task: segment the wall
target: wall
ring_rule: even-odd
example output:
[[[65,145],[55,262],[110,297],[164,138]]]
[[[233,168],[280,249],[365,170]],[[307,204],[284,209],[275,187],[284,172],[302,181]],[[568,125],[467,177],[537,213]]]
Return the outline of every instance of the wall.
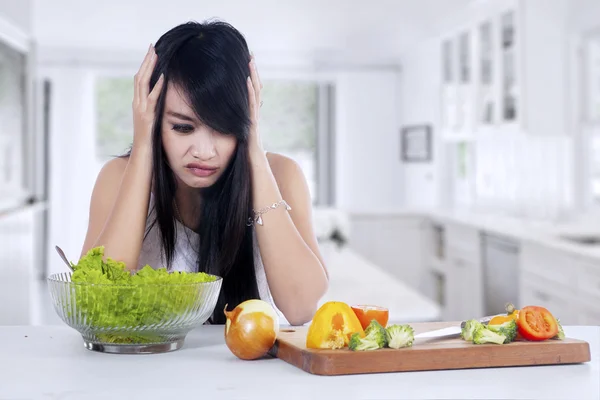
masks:
[[[35,34],[42,46],[58,46],[93,49],[144,49],[161,34],[177,24],[190,20],[202,20],[213,17],[224,18],[242,31],[260,62],[288,63],[308,58],[317,61],[375,63],[388,62],[396,57],[404,47],[427,34],[438,18],[455,9],[464,7],[470,0],[434,0],[404,1],[375,0],[368,2],[352,2],[350,7],[347,0],[304,0],[300,2],[267,0],[255,0],[251,2],[243,0],[214,1],[204,0],[170,0],[167,7],[162,0],[131,1],[109,0],[98,2],[67,0],[34,0],[34,22]]]
[[[64,67],[40,68],[40,76],[51,80],[52,84],[51,104],[50,151],[51,156],[50,165],[49,221],[50,225],[48,256],[48,273],[63,272],[65,267],[55,252],[54,245],[59,245],[71,260],[78,260],[87,229],[90,197],[100,166],[95,157],[93,91],[93,72],[85,68],[62,66]]]
[[[600,3],[596,0],[571,0],[571,9],[569,13],[570,17],[570,24],[572,29],[582,32],[587,32],[591,30],[594,30],[600,33]]]
[[[383,210],[399,209],[402,205],[402,166],[400,160],[398,125],[398,83],[399,75],[396,70],[337,71],[335,80],[337,86],[336,111],[336,198],[338,207],[348,211]]]
[[[546,0],[527,0],[522,2],[522,17],[520,21],[525,25],[521,27],[523,46],[521,54],[524,59],[523,68],[524,76],[520,83],[524,85],[525,119],[525,129],[528,134],[541,135],[560,135],[571,134],[568,119],[568,105],[569,87],[567,83],[569,63],[568,52],[569,41],[568,20],[569,11],[572,5],[569,0],[554,0],[550,3]]]
[[[32,30],[32,20],[33,0],[0,0],[0,19],[5,19],[10,23],[14,25],[25,33],[30,34]]]
[[[437,168],[440,164],[440,155],[439,146],[441,142],[439,136],[439,103],[441,62],[437,40],[429,40],[421,43],[406,54],[403,59],[401,80],[399,113],[401,117],[401,125],[406,126],[414,124],[432,124],[434,146],[432,163],[403,163],[403,194],[404,204],[408,207],[429,207],[438,205],[440,196],[438,184],[440,177]]]

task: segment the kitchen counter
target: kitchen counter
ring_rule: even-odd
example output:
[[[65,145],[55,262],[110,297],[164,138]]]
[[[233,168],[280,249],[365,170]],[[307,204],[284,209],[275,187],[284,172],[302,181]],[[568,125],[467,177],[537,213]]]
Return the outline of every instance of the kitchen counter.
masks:
[[[243,361],[235,358],[224,343],[222,326],[203,326],[191,332],[184,346],[176,352],[153,355],[115,355],[92,352],[84,348],[79,333],[67,327],[16,327],[0,327],[0,399],[41,399],[82,400],[222,398],[327,399],[432,399],[579,399],[600,399],[600,327],[564,327],[567,336],[588,341],[591,349],[592,359],[589,363],[572,365],[393,373],[327,377],[311,375],[278,359]]]
[[[367,304],[388,307],[390,315],[389,322],[424,322],[437,321],[441,319],[441,309],[439,305],[402,281],[347,247],[339,249],[330,242],[321,246],[330,278],[329,289],[321,299],[319,305],[329,301],[341,301],[351,304]]]
[[[435,223],[454,223],[472,227],[486,233],[498,235],[538,244],[554,248],[572,255],[600,261],[600,243],[593,245],[580,244],[560,237],[562,235],[592,235],[600,238],[600,216],[582,216],[559,222],[554,222],[528,219],[510,216],[496,215],[488,213],[465,210],[424,209],[407,209],[387,212],[387,215],[392,215],[427,218]]]

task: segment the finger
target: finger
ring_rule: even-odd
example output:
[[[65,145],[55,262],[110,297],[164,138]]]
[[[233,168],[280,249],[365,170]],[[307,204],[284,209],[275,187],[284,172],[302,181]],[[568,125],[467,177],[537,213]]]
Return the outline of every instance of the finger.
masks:
[[[257,104],[255,92],[252,80],[249,76],[247,79],[248,92],[249,98],[249,107],[250,115],[253,123],[255,121],[256,109]]]
[[[257,67],[256,68],[256,63],[255,63],[255,67],[258,79],[259,87],[261,91],[263,88],[263,84],[261,79],[260,74]],[[255,57],[253,53],[252,52],[252,57],[254,61],[255,62]]]
[[[143,72],[144,68],[151,56],[152,52],[152,43],[149,47],[147,52],[140,66],[140,67],[134,77],[134,100],[135,104],[138,104],[140,100],[141,96],[140,95],[140,78]]]
[[[251,81],[254,91],[256,102],[256,103],[260,103],[260,85],[257,74],[256,65],[253,59],[250,64],[251,77]]]
[[[140,78],[140,100],[142,104],[146,102],[149,92],[149,86],[151,77],[157,60],[157,56],[154,50],[150,59],[147,63],[143,72]]]
[[[161,92],[163,86],[164,80],[164,74],[161,74],[154,87],[148,97],[148,105],[154,107]]]

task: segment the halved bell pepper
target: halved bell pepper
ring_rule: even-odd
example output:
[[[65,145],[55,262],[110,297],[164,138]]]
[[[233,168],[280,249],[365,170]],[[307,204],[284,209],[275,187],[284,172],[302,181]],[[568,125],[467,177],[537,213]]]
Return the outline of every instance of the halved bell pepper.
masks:
[[[496,316],[490,320],[488,324],[491,325],[500,325],[506,322],[509,322],[511,319],[517,321],[518,319],[519,314],[519,310],[514,307],[512,303],[507,303],[506,306],[507,315],[500,315]]]
[[[353,333],[359,333],[361,337],[364,337],[364,331],[358,318],[350,306],[346,303],[334,301],[331,301],[324,304],[317,310],[309,327],[306,340],[306,347],[316,349],[339,349],[347,346]]]

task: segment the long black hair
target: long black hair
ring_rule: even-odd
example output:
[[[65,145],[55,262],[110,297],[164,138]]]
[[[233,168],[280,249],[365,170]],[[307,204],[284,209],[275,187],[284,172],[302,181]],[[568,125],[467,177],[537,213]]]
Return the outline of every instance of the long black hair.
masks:
[[[255,271],[253,230],[245,224],[252,211],[252,187],[248,149],[248,138],[250,123],[247,83],[249,72],[250,53],[243,35],[227,23],[220,21],[211,21],[203,23],[190,22],[179,25],[165,33],[156,43],[155,48],[158,58],[156,66],[151,78],[150,89],[155,85],[161,73],[165,75],[165,83],[157,103],[153,134],[153,170],[154,218],[149,227],[158,226],[168,270],[170,270],[174,254],[176,236],[175,219],[173,205],[177,182],[168,164],[161,138],[162,117],[165,105],[165,96],[168,82],[184,92],[200,121],[221,134],[233,135],[237,140],[236,149],[230,162],[219,179],[210,187],[202,189],[202,200],[200,210],[200,240],[196,270],[220,276],[223,280],[220,294],[214,311],[209,321],[214,324],[221,324],[225,322],[223,310],[227,303],[231,309],[245,300],[259,297]]]

